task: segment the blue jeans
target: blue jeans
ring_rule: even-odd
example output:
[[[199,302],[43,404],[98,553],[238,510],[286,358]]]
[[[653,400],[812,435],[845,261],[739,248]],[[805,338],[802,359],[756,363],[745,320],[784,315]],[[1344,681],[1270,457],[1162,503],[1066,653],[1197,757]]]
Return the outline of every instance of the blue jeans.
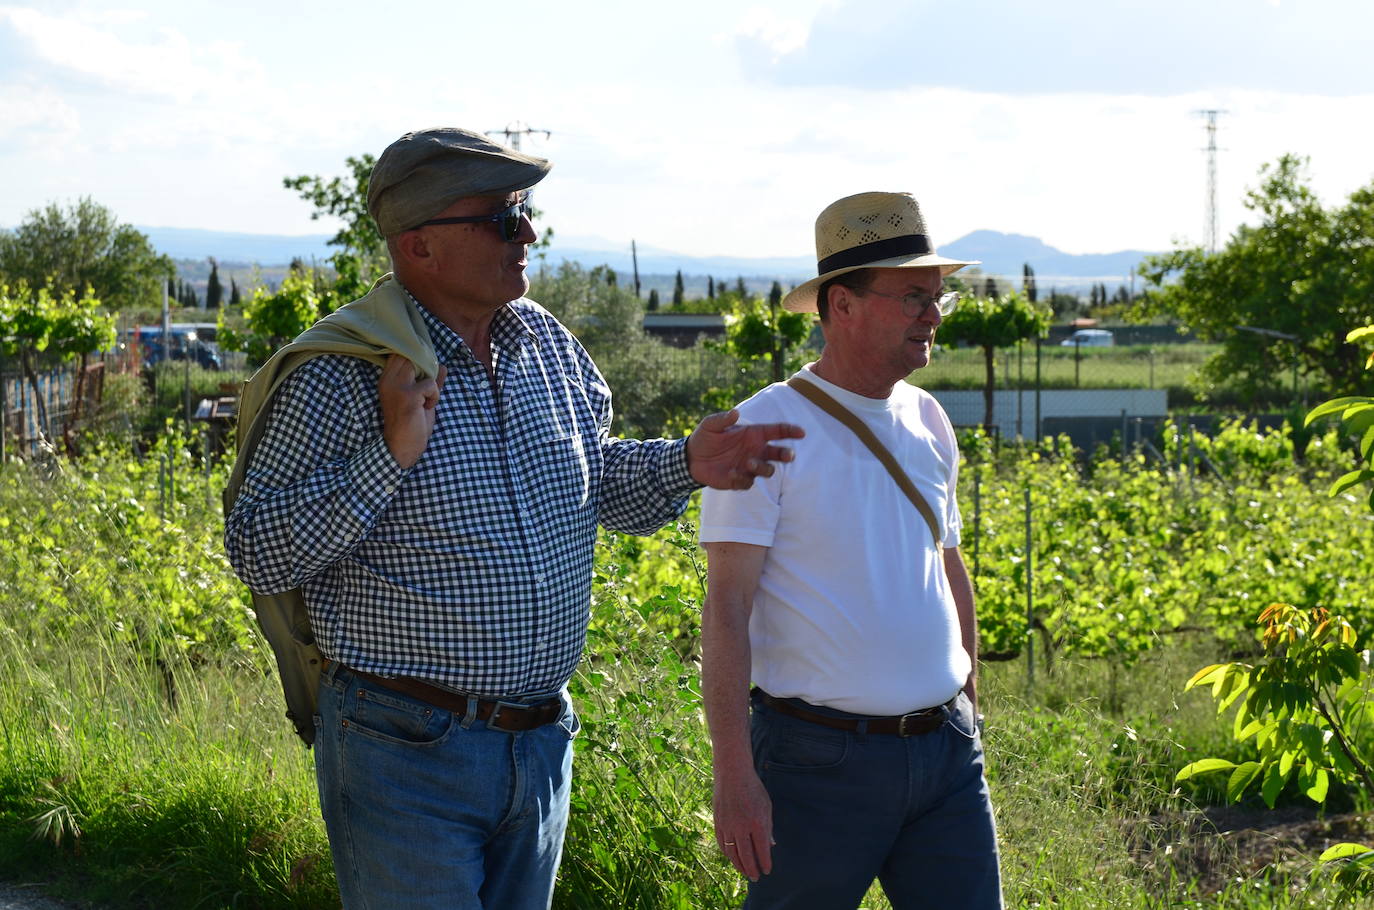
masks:
[[[757,698],[753,701],[752,734],[755,766],[772,802],[773,834],[772,871],[750,885],[745,909],[810,908],[822,910],[857,907],[876,877],[895,910],[930,907],[945,910],[998,910],[1002,905],[996,836],[977,721],[968,698],[960,693],[941,728],[927,734],[908,737],[837,730],[772,711]],[[840,717],[856,716],[809,705],[814,710]]]
[[[327,671],[320,683],[315,758],[320,799],[343,904],[349,910],[426,910],[463,908],[546,909],[551,901],[567,821],[573,738],[579,726],[565,693],[563,715],[557,722],[522,733],[489,729],[483,720],[451,713],[361,679],[336,664]]]

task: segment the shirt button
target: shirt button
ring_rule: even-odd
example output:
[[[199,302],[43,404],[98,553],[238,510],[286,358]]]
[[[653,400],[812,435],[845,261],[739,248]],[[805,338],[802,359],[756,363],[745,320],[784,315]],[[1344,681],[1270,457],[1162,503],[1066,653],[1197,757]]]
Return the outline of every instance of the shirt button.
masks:
[[[544,573],[539,572],[534,575],[535,582],[540,584],[544,583],[546,577]]]

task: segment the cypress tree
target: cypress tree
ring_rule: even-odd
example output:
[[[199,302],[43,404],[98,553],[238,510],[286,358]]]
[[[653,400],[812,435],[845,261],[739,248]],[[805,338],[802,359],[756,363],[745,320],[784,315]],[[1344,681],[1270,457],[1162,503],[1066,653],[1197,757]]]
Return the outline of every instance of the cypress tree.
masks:
[[[231,275],[231,289],[230,293],[229,304],[232,308],[241,305],[241,295],[235,280]]]
[[[708,276],[708,292],[707,296],[708,300],[715,300],[715,283],[712,277]]]
[[[737,276],[736,289],[741,301],[748,299],[748,293],[745,281],[742,276]]]
[[[679,307],[683,304],[685,295],[684,283],[681,269],[676,272],[672,302],[675,308]]]
[[[1038,294],[1036,286],[1034,271],[1028,262],[1023,265],[1023,289],[1028,300],[1032,303],[1036,303]]]
[[[984,286],[984,296],[989,299],[995,299],[999,296],[995,280],[989,276],[986,280]]]
[[[223,288],[219,278],[217,262],[214,258],[210,258],[211,270],[207,285],[206,304],[207,309],[216,309],[221,306],[223,295]]]
[[[647,304],[647,310],[651,312],[657,311],[659,307],[659,296],[656,289],[651,289],[650,292]]]

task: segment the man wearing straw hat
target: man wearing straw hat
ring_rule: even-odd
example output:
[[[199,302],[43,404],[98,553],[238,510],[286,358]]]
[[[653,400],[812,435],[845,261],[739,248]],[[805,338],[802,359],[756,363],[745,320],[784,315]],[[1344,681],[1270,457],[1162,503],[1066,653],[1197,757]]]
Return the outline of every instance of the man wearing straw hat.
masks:
[[[916,201],[910,194],[870,192],[844,198],[825,208],[816,222],[818,274],[783,299],[788,311],[818,312],[825,343],[821,357],[787,382],[767,387],[738,407],[745,419],[796,423],[807,435],[795,445],[797,457],[747,491],[703,493],[700,535],[708,555],[708,590],[703,617],[703,691],[713,747],[715,829],[720,848],[750,883],[747,908],[856,908],[876,877],[895,908],[999,908],[1001,900],[997,849],[976,712],[976,632],[972,585],[958,550],[961,522],[954,495],[959,452],[949,419],[932,396],[904,380],[929,363],[935,331],[959,297],[942,289],[943,278],[970,263],[937,255]]]
[[[735,413],[708,416],[686,440],[623,440],[610,437],[611,393],[580,343],[545,310],[525,297],[527,249],[537,238],[530,220],[530,192],[551,166],[465,129],[444,128],[408,133],[383,151],[370,177],[367,205],[388,246],[394,269],[366,296],[335,311],[276,355],[247,385],[240,412],[240,452],[226,494],[226,544],[234,569],[253,591],[256,613],[277,657],[289,710],[301,737],[314,745],[320,798],[343,903],[347,908],[547,908],[566,826],[575,720],[565,689],[585,642],[597,524],[632,533],[649,533],[680,514],[691,491],[704,484],[743,490],[790,454],[772,440],[800,435],[795,427],[738,424]]]

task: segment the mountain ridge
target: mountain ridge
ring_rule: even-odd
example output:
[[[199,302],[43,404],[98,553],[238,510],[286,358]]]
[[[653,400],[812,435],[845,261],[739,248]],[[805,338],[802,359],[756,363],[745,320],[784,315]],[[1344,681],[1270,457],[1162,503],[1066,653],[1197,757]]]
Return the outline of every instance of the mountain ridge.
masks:
[[[1030,264],[1042,288],[1053,286],[1065,291],[1098,283],[1110,285],[1130,283],[1132,271],[1149,251],[1129,250],[1096,254],[1068,254],[1035,237],[980,228],[941,247],[942,255],[980,261],[983,274],[1000,277],[1019,285],[1024,264]],[[212,256],[223,263],[284,265],[294,258],[323,263],[333,252],[327,234],[291,235],[237,233],[204,229],[137,226],[159,251],[179,260],[202,260]],[[645,245],[637,251],[640,276],[677,273],[730,280],[738,276],[795,284],[814,276],[815,264],[811,256],[767,257],[693,256]],[[606,265],[623,274],[631,273],[635,265],[628,245],[621,249],[601,238],[556,238],[550,247],[536,252],[532,268],[555,266],[564,261],[577,261],[585,266]]]

